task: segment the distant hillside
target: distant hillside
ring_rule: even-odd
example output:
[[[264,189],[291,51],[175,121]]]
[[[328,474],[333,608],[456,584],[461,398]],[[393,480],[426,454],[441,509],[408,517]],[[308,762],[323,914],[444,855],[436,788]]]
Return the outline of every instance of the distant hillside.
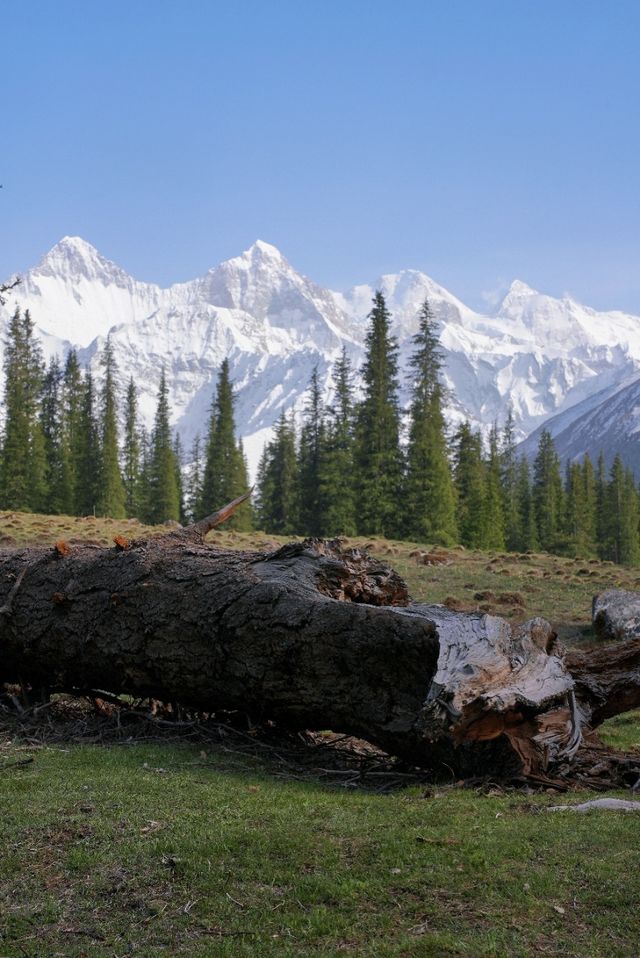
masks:
[[[519,447],[519,451],[532,460],[535,456],[540,434],[546,428],[554,438],[557,451],[563,461],[581,459],[587,452],[594,461],[602,451],[609,469],[616,454],[620,454],[625,464],[634,471],[636,478],[640,480],[640,376],[618,389],[607,388],[579,404],[568,412],[552,417],[530,435]]]

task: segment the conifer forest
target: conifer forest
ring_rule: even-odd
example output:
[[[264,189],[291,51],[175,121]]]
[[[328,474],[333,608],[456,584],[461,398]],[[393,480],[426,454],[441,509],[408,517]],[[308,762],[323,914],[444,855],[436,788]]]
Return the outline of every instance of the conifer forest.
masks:
[[[317,370],[312,375],[300,424],[292,410],[283,410],[260,460],[254,501],[235,512],[230,524],[243,531],[255,526],[273,534],[321,537],[376,536],[479,549],[521,552],[539,550],[566,556],[595,556],[631,567],[640,564],[639,497],[634,477],[618,455],[609,470],[598,451],[562,465],[549,432],[543,430],[533,462],[517,453],[512,416],[492,427],[485,439],[465,422],[450,430],[443,416],[445,388],[437,325],[427,300],[423,303],[408,369],[400,370],[390,315],[382,293],[376,293],[370,313],[359,389],[351,360],[344,349],[332,370],[334,400],[325,407]],[[135,517],[146,523],[194,520],[243,494],[249,487],[247,463],[234,426],[234,393],[226,359],[220,368],[208,418],[190,450],[184,450],[171,428],[168,389],[162,374],[152,430],[141,426],[136,382],[119,391],[116,364],[108,339],[101,355],[103,374],[98,388],[74,351],[45,365],[29,311],[15,310],[6,336],[0,436],[0,509],[54,514]],[[400,375],[411,382],[409,408],[399,406]]]

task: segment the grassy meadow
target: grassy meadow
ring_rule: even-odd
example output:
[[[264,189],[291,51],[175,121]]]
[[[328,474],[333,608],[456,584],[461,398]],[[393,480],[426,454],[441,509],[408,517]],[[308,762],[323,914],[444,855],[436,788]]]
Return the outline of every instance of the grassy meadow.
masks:
[[[415,783],[385,792],[311,775],[304,779],[288,773],[275,748],[239,751],[228,741],[178,741],[171,732],[89,740],[61,734],[50,718],[38,734],[5,715],[0,720],[0,958],[111,958],[167,956],[364,956],[394,958],[560,955],[575,958],[629,958],[640,954],[638,817],[597,811],[586,815],[544,814],[544,804],[585,801],[585,792],[567,795]],[[567,645],[593,642],[589,612],[593,595],[606,587],[640,588],[640,573],[600,562],[531,555],[483,554],[376,540],[353,540],[392,564],[408,581],[413,599],[503,614],[514,622],[540,614],[550,619]],[[135,522],[0,514],[0,548],[78,539],[108,544],[118,532],[130,537],[151,532]],[[603,736],[621,748],[640,749],[640,714],[631,713],[608,724]],[[260,533],[236,534],[222,528],[209,537],[219,548],[271,548],[278,540]]]

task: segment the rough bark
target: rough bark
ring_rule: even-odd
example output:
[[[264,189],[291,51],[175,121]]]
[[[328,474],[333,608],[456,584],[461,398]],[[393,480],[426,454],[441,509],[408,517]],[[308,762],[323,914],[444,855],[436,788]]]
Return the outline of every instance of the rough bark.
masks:
[[[618,659],[619,649],[598,651],[598,665],[587,656],[565,658],[548,623],[537,618],[516,629],[500,618],[410,603],[405,584],[391,569],[361,551],[343,551],[338,543],[309,540],[268,553],[224,552],[204,543],[205,533],[233,510],[229,507],[189,529],[130,543],[120,539],[114,549],[85,546],[0,551],[0,683],[20,682],[68,692],[95,690],[149,696],[207,712],[240,709],[296,728],[329,729],[358,735],[415,764],[450,769],[456,774],[483,774],[540,779],[572,761],[581,748],[585,726],[640,703],[640,642],[625,646],[630,658]],[[636,669],[630,682],[623,677],[627,668]]]

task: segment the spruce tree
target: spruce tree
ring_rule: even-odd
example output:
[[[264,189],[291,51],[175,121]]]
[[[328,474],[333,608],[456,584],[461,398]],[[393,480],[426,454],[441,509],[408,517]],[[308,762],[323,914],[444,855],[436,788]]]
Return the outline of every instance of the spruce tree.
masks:
[[[84,391],[84,383],[76,351],[72,349],[67,356],[63,375],[62,390],[62,511],[67,514],[82,514],[79,487],[82,451],[82,415]]]
[[[562,552],[574,556],[582,554],[580,546],[581,532],[581,513],[583,506],[583,494],[582,470],[578,463],[567,463],[565,481],[565,493],[564,498],[565,520],[564,524],[566,540],[565,546]]]
[[[354,391],[352,366],[345,347],[334,365],[332,373],[335,389],[334,401],[328,412],[325,441],[320,464],[320,508],[323,518],[323,534],[330,536],[352,536],[356,534],[356,513],[354,479]]]
[[[80,515],[88,515],[95,514],[99,494],[100,472],[100,449],[99,430],[95,410],[95,394],[92,375],[87,370],[82,389],[81,404],[79,414],[79,430],[77,438],[77,482],[75,492],[75,511]]]
[[[632,470],[625,468],[626,520],[623,530],[621,548],[622,564],[634,567],[640,565],[640,502],[637,488]]]
[[[576,557],[592,555],[595,550],[595,487],[593,483],[593,470],[587,456],[584,463],[573,462],[568,464],[565,485],[565,529],[566,543],[563,551]]]
[[[226,358],[222,363],[218,377],[216,391],[211,409],[199,511],[203,517],[214,512],[230,501],[245,493],[248,488],[248,479],[245,461],[235,437],[233,388],[230,378],[229,363]],[[252,514],[250,505],[247,501],[234,515],[228,524],[231,528],[246,530],[252,526]]]
[[[199,433],[197,433],[194,439],[190,456],[190,464],[186,497],[186,509],[188,520],[192,522],[204,517],[199,514],[199,509],[202,496],[202,473],[203,469],[202,458],[202,441]]]
[[[140,468],[139,503],[140,517],[143,522],[149,522],[148,518],[151,507],[151,491],[152,451],[151,438],[148,431],[143,424],[140,429],[139,437],[140,441]]]
[[[41,418],[34,425],[30,450],[29,464],[30,468],[29,498],[31,511],[40,512],[46,512],[48,508],[48,497],[49,491],[47,477],[47,456],[45,438]]]
[[[584,504],[583,532],[585,539],[585,547],[590,555],[595,555],[597,551],[597,489],[595,471],[589,455],[585,454],[582,465],[582,477]]]
[[[553,553],[561,536],[563,521],[563,488],[559,460],[551,434],[546,429],[541,432],[536,458],[534,462],[533,495],[537,534],[540,548]]]
[[[125,505],[127,516],[139,518],[142,504],[140,430],[138,420],[138,407],[137,388],[132,377],[128,384],[125,402],[125,423],[123,453],[123,479],[125,491]]]
[[[161,374],[151,445],[148,473],[147,504],[145,519],[148,523],[158,524],[171,520],[180,521],[180,505],[177,478],[177,466],[169,419],[169,405],[165,371],[163,367]]]
[[[113,518],[124,518],[126,514],[126,496],[119,463],[116,385],[116,362],[111,342],[108,337],[101,360],[104,371],[104,381],[101,393],[100,424],[100,467],[97,509],[99,514]]]
[[[538,546],[535,512],[532,493],[530,468],[528,459],[524,456],[517,461],[516,494],[518,509],[518,519],[519,537],[517,541],[517,550],[522,552],[536,550]]]
[[[57,357],[52,357],[43,379],[40,417],[44,444],[44,453],[46,465],[46,496],[43,503],[43,511],[52,514],[58,514],[64,511],[66,497],[64,484],[66,480],[64,467],[63,408],[61,393],[63,375]]]
[[[397,393],[397,344],[391,334],[391,321],[383,295],[379,290],[374,297],[365,344],[366,354],[362,372],[364,396],[358,408],[356,434],[356,477],[358,492],[358,530],[359,534],[393,536],[401,533],[400,509],[402,476],[402,458],[399,439],[400,421]]]
[[[608,521],[607,480],[605,459],[604,454],[600,452],[597,462],[595,479],[596,495],[596,539],[598,555],[600,559],[606,559],[608,554]]]
[[[638,495],[631,472],[624,468],[620,455],[616,455],[611,470],[606,499],[607,503],[606,542],[607,558],[621,565],[636,566],[640,560],[640,544],[638,532]]]
[[[484,512],[486,488],[486,479],[482,453],[482,443],[479,434],[473,432],[469,423],[464,421],[458,429],[454,438],[454,473],[457,495],[457,520],[460,542],[467,547],[477,549],[485,547],[484,535],[486,530],[484,518]]]
[[[325,534],[325,527],[321,489],[321,474],[325,449],[326,431],[317,365],[313,370],[309,387],[300,439],[298,463],[299,499],[300,506],[299,513],[300,532],[305,535],[318,537]]]
[[[510,551],[522,551],[524,537],[518,491],[518,459],[515,447],[515,427],[512,407],[509,406],[506,421],[503,428],[500,454],[501,466],[501,482],[503,498],[503,511],[506,548]]]
[[[257,507],[258,523],[265,531],[282,535],[295,535],[299,530],[298,493],[299,488],[294,421],[293,414],[289,418],[283,411],[276,424],[274,437],[267,445],[262,455],[258,472],[258,498]]]
[[[482,535],[483,547],[487,549],[501,550],[505,549],[504,519],[503,510],[503,494],[501,482],[501,462],[498,441],[498,433],[495,423],[489,433],[488,454],[485,470],[485,493],[482,513],[483,531]]]
[[[403,497],[405,518],[404,529],[406,536],[411,539],[449,544],[456,540],[455,494],[448,455],[443,407],[443,389],[441,377],[443,362],[436,325],[428,301],[425,301],[420,312],[418,333],[413,337],[415,350],[409,362],[413,372],[405,492]]]
[[[179,521],[184,524],[186,520],[183,475],[183,464],[184,457],[181,438],[179,433],[176,433],[173,448],[175,461],[176,479],[176,483],[178,495],[179,511]]]
[[[4,405],[5,421],[0,460],[0,500],[3,508],[27,511],[36,511],[45,508],[47,495],[45,446],[41,418],[41,395],[44,372],[40,345],[35,337],[34,324],[28,310],[23,314],[17,308],[9,323],[5,344],[4,367]]]

